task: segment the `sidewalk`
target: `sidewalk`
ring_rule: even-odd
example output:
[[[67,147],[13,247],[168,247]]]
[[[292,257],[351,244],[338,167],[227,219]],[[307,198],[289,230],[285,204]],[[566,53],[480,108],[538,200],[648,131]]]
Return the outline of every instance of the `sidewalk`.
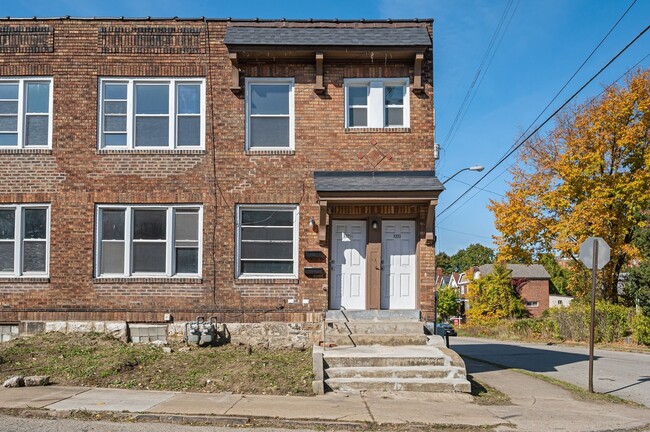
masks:
[[[363,424],[397,424],[414,423],[434,425],[493,425],[500,431],[522,430],[527,431],[541,430],[590,431],[637,428],[650,424],[650,409],[632,407],[626,405],[577,401],[565,390],[529,376],[506,370],[496,370],[484,364],[470,361],[468,365],[477,379],[511,396],[513,405],[497,406],[481,406],[474,403],[471,396],[462,394],[400,393],[367,392],[362,394],[329,394],[311,397],[190,393],[52,386],[48,387],[0,388],[0,408],[34,408],[63,412],[75,410],[142,413],[153,416],[167,414],[186,416],[217,416],[233,424],[245,424],[249,419],[268,418],[292,421],[309,421],[330,423],[349,422]]]

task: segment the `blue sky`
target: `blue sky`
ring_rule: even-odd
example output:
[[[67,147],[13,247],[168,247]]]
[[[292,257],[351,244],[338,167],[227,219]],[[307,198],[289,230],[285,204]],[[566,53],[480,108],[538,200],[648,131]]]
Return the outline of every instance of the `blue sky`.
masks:
[[[436,142],[445,144],[441,159],[437,165],[438,176],[443,180],[463,167],[480,164],[490,168],[532,122],[629,6],[633,0],[332,0],[321,2],[298,0],[271,1],[177,0],[114,0],[105,2],[84,0],[31,0],[4,2],[0,15],[13,17],[90,16],[164,17],[307,18],[375,19],[394,18],[434,18],[434,101],[436,113]],[[472,243],[480,243],[493,247],[492,236],[498,234],[494,228],[492,215],[486,208],[489,199],[499,199],[507,188],[508,168],[516,159],[510,158],[480,184],[485,191],[473,191],[438,218],[438,250],[452,254]],[[544,119],[650,23],[650,0],[638,0],[628,14],[540,120]],[[650,53],[650,31],[640,39],[576,98],[577,103],[595,95]],[[504,11],[509,4],[508,25],[487,69],[483,67],[478,86],[463,119],[453,136],[449,132]],[[464,172],[447,183],[438,207],[440,212],[469,187],[464,183],[473,183],[481,174]],[[650,68],[650,56],[638,66]]]

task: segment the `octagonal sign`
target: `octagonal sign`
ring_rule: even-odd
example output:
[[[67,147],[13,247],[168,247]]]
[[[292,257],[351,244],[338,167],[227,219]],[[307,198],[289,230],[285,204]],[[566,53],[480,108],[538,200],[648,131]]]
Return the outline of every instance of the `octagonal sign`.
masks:
[[[598,242],[597,269],[602,269],[610,260],[610,246],[600,237],[590,237],[581,244],[579,258],[589,269],[593,268],[593,256],[594,242]]]

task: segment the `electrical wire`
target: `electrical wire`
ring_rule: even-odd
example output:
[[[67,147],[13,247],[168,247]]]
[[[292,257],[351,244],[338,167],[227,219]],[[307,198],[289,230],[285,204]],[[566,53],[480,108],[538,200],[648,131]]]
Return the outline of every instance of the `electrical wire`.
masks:
[[[469,188],[438,214],[438,216],[442,215],[452,207],[483,180],[533,136],[552,119],[605,70],[650,29],[650,25],[648,25],[633,39],[612,58],[595,74],[575,92],[559,107],[538,126],[520,142],[513,145],[509,151],[494,165]]]

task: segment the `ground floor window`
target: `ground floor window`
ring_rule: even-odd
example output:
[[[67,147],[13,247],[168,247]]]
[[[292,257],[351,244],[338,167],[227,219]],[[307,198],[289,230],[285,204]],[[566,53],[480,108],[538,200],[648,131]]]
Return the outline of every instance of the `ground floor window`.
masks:
[[[23,276],[47,276],[49,269],[49,205],[43,204],[22,204],[20,205],[0,205],[0,276],[18,277]]]
[[[539,307],[539,302],[537,301],[527,301],[526,303],[526,307]]]
[[[115,276],[124,277],[149,275],[162,276],[188,276],[195,277],[201,275],[202,240],[201,242],[202,207],[194,205],[153,206],[147,205],[101,205],[97,207],[96,259],[96,276]]]
[[[236,277],[268,278],[297,277],[298,247],[298,207],[294,205],[239,205],[237,209],[236,231],[237,235],[236,272]]]

